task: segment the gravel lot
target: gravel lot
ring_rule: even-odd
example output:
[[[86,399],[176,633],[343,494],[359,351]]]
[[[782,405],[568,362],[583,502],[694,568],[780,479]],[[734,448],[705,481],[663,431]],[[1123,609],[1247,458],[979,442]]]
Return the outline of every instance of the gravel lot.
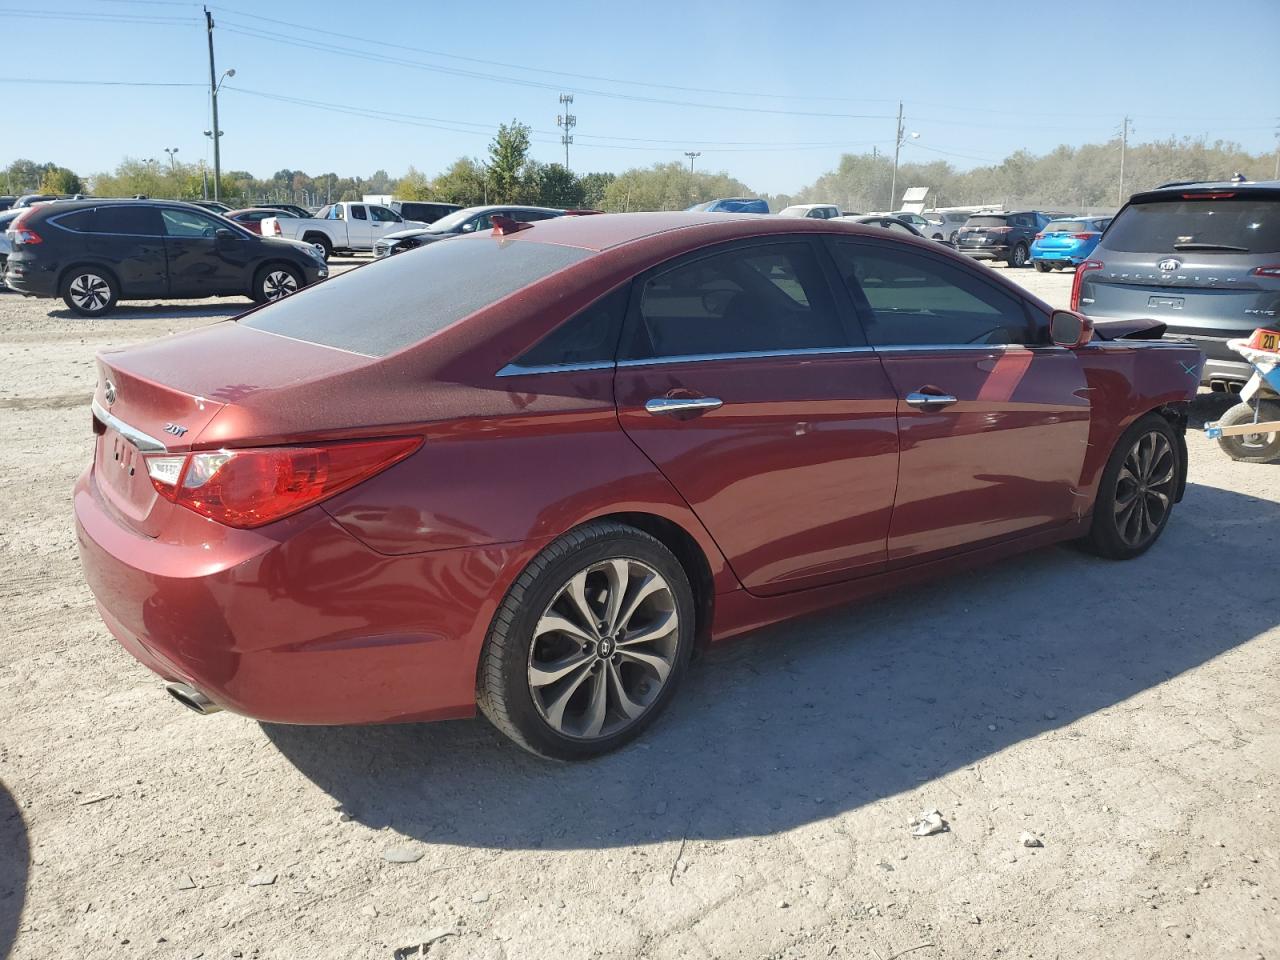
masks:
[[[1057,547],[883,600],[767,631],[712,652],[695,668],[672,711],[639,744],[602,761],[569,767],[535,761],[478,720],[426,726],[322,729],[263,725],[228,713],[202,719],[177,707],[102,627],[78,569],[68,491],[92,453],[88,409],[95,352],[232,316],[247,304],[235,301],[134,305],[101,322],[76,319],[58,303],[0,293],[0,337],[8,373],[0,384],[0,598],[0,957],[221,958],[864,958],[868,959],[1280,957],[1280,667],[1280,467],[1233,464],[1199,435],[1191,436],[1190,488],[1162,541],[1141,561],[1117,565]],[[1064,306],[1071,275],[1018,271],[1019,281]],[[909,821],[936,807],[950,832],[913,839]],[[1221,414],[1221,398],[1200,397],[1198,418]]]

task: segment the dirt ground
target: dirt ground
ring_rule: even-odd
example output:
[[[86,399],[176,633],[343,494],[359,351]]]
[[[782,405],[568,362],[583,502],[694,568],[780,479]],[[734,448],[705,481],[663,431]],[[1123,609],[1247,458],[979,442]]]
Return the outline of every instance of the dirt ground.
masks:
[[[640,743],[600,762],[571,766],[536,761],[477,720],[425,726],[322,729],[265,725],[225,713],[203,719],[178,707],[106,633],[78,570],[69,489],[92,453],[89,410],[94,352],[231,316],[246,304],[226,300],[131,307],[97,323],[74,318],[57,303],[0,294],[0,484],[0,957],[207,958],[826,958],[1280,958],[1280,575],[1280,467],[1233,464],[1198,433],[1190,436],[1190,486],[1163,539],[1144,559],[1119,565],[1057,547],[878,601],[773,629],[714,651],[696,665],[672,710]],[[1056,304],[1066,305],[1071,275],[1023,272],[1017,278]],[[935,807],[950,831],[914,839],[909,822]],[[1196,417],[1216,417],[1226,404],[1203,395]]]

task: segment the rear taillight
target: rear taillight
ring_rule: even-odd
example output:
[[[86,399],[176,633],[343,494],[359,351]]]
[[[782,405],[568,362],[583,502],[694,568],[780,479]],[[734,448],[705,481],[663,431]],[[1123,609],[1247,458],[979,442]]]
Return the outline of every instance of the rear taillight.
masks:
[[[1009,226],[998,227],[988,228],[987,232],[990,233],[1000,234],[1009,233],[1013,229]]]
[[[1045,239],[1046,234],[1042,232],[1035,234],[1034,239],[1038,240]]]
[[[1267,265],[1256,267],[1251,271],[1251,275],[1272,278],[1280,278],[1280,263],[1273,265]]]
[[[270,232],[276,236],[282,236],[282,229],[278,221],[274,219],[270,221]]]
[[[34,208],[30,208],[18,216],[10,225],[8,233],[12,238],[12,242],[16,245],[33,245],[41,243],[42,239],[37,233],[26,226],[25,221],[30,214],[34,212]]]
[[[1098,235],[1094,233],[1076,233],[1071,235],[1071,239],[1084,240],[1088,240]]]
[[[1074,311],[1080,311],[1080,299],[1082,282],[1085,272],[1102,269],[1104,265],[1102,261],[1090,260],[1085,260],[1078,265],[1073,280],[1070,301],[1070,309]]]
[[[165,454],[146,457],[148,476],[161,497],[231,527],[252,528],[279,520],[354,486],[409,456],[421,446],[421,438],[395,438],[316,445],[222,450],[176,455]]]

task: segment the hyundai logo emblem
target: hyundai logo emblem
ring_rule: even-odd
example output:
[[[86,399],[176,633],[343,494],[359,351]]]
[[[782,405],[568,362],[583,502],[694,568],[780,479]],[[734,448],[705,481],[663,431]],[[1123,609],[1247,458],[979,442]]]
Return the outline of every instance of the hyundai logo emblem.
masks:
[[[1157,262],[1157,268],[1161,271],[1167,273],[1175,271],[1181,267],[1181,261],[1175,258],[1167,258]]]
[[[105,399],[108,405],[113,405],[117,397],[117,389],[114,383],[108,379],[104,385],[104,393]]]

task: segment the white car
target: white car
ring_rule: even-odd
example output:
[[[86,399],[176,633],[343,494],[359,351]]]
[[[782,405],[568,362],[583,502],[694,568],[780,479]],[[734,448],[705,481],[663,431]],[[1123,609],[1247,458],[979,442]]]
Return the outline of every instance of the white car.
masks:
[[[947,241],[947,234],[943,223],[935,219],[931,219],[919,213],[902,211],[896,211],[890,215],[911,224],[925,237],[943,242]]]
[[[931,220],[941,223],[943,239],[954,246],[958,231],[972,214],[968,211],[926,211],[924,215]]]
[[[831,204],[798,204],[789,206],[780,211],[778,216],[787,217],[821,219],[832,219],[842,216],[838,206]]]
[[[372,251],[376,242],[386,234],[407,229],[428,227],[426,222],[405,219],[390,208],[376,204],[341,202],[324,206],[314,218],[269,217],[261,221],[261,235],[302,240],[319,248],[326,259],[335,252]]]

